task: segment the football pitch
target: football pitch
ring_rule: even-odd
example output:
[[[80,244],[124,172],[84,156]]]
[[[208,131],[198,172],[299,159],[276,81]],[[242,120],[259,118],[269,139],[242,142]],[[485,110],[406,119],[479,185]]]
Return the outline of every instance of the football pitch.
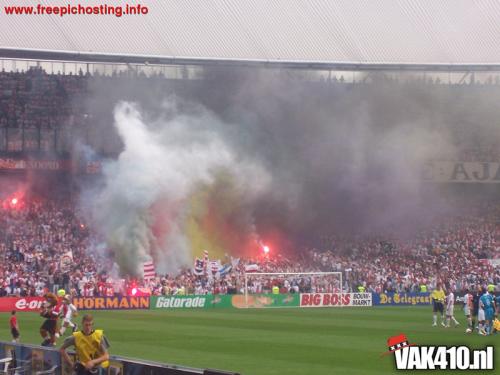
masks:
[[[246,375],[305,374],[382,374],[395,373],[394,355],[380,356],[387,350],[387,338],[404,333],[411,343],[422,345],[466,345],[472,348],[482,348],[487,345],[498,347],[500,335],[484,337],[476,334],[465,334],[465,319],[459,308],[456,315],[461,324],[458,328],[431,327],[432,315],[430,307],[384,307],[366,308],[342,308],[217,310],[155,310],[101,311],[91,312],[95,318],[95,328],[103,328],[111,344],[110,354],[200,368],[214,368],[238,372]],[[18,317],[22,342],[39,345],[41,341],[38,331],[43,319],[35,313],[19,312]],[[9,313],[1,313],[0,340],[10,342]],[[495,369],[500,368],[500,353],[495,353]],[[467,370],[468,375],[480,372]],[[84,312],[79,312],[78,322]]]

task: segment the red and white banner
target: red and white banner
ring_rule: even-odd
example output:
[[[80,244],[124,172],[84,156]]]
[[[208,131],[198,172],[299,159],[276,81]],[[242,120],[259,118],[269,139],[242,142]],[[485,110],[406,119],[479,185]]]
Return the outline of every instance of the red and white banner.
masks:
[[[218,272],[222,267],[220,260],[213,260],[209,262],[209,272],[211,272],[214,274]]]
[[[258,272],[259,270],[259,266],[256,264],[247,264],[249,265],[245,265],[245,272]]]
[[[300,294],[300,307],[328,307],[351,306],[372,306],[372,293],[342,293],[344,294],[336,293],[307,293],[305,294]]]
[[[155,268],[154,263],[150,261],[151,262],[144,262],[143,264],[143,268],[144,280],[148,280],[154,278],[156,274],[155,273]]]
[[[9,312],[13,310],[21,311],[25,311],[40,312],[44,298],[42,297],[20,297],[22,298],[14,297],[2,297],[0,300],[0,312]]]
[[[196,275],[203,275],[204,273],[204,262],[202,259],[198,258],[196,258],[194,263],[193,272]]]
[[[66,272],[70,268],[73,263],[73,257],[72,250],[69,250],[61,256],[60,263],[60,270],[63,270],[61,271]]]

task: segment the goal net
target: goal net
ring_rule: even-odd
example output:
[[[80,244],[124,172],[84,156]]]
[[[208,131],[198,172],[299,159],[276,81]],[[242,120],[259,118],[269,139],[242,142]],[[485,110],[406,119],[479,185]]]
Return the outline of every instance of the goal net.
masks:
[[[316,272],[294,273],[270,273],[246,272],[244,275],[244,298],[242,302],[243,307],[264,307],[263,305],[268,305],[266,307],[291,307],[294,305],[285,303],[292,300],[294,295],[298,295],[306,293],[338,293],[340,296],[343,292],[342,287],[343,283],[342,276],[342,272]],[[272,301],[267,295],[273,295]]]

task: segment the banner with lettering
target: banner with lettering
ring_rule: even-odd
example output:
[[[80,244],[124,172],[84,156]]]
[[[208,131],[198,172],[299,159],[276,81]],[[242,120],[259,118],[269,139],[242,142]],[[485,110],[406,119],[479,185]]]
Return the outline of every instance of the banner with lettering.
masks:
[[[123,296],[121,297],[83,297],[73,298],[72,302],[78,310],[118,310],[141,309],[150,309],[150,296],[138,297],[127,297]]]
[[[69,170],[71,165],[70,161],[66,160],[39,160],[17,159],[4,157],[0,157],[0,170],[49,170],[56,171]]]
[[[0,312],[10,312],[13,310],[21,311],[25,311],[40,312],[44,298],[42,297],[0,297]]]
[[[382,293],[378,294],[373,292],[373,305],[411,305],[429,305],[431,302],[430,293]]]
[[[365,307],[372,306],[372,293],[304,293],[300,295],[300,307],[342,307],[340,306]]]
[[[248,295],[233,295],[231,302],[233,307],[238,308],[274,308],[295,307],[299,307],[299,294],[250,294]]]
[[[188,295],[186,296],[155,296],[151,297],[151,302],[150,309],[191,309],[212,308],[231,307],[231,295]]]
[[[249,295],[200,295],[178,296],[167,296],[151,297],[151,309],[171,309],[175,308],[188,309],[198,309],[202,308],[206,309],[215,308],[268,308],[295,307],[299,307],[299,294],[251,294]]]
[[[424,180],[436,182],[469,183],[500,183],[500,163],[496,162],[462,162],[440,161],[434,161],[426,164],[423,173]]]

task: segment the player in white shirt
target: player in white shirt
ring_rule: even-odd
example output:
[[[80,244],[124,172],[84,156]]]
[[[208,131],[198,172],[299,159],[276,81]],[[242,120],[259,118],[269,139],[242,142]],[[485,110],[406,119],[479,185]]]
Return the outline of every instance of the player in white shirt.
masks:
[[[72,322],[72,317],[76,317],[78,313],[76,308],[71,302],[71,297],[67,294],[63,299],[62,304],[63,302],[62,315],[63,319],[63,323],[58,332],[58,337],[63,335],[67,327],[71,326],[74,333],[77,329],[77,324]]]
[[[446,304],[447,302],[446,309],[446,327],[450,328],[450,320],[453,320],[455,327],[459,325],[459,322],[455,319],[454,314],[454,301],[455,297],[452,289],[450,289],[450,291],[447,297],[446,298]]]
[[[472,320],[473,304],[473,295],[469,292],[468,288],[467,290],[466,288],[463,302],[464,306],[463,304],[464,315],[466,316],[467,322],[468,331],[470,332],[474,329]]]
[[[486,335],[486,332],[484,328],[485,324],[485,315],[484,306],[480,298],[478,301],[478,305],[479,305],[477,318],[478,322],[478,333],[481,335]],[[481,292],[487,293],[485,290]],[[481,296],[482,298],[482,293]]]

